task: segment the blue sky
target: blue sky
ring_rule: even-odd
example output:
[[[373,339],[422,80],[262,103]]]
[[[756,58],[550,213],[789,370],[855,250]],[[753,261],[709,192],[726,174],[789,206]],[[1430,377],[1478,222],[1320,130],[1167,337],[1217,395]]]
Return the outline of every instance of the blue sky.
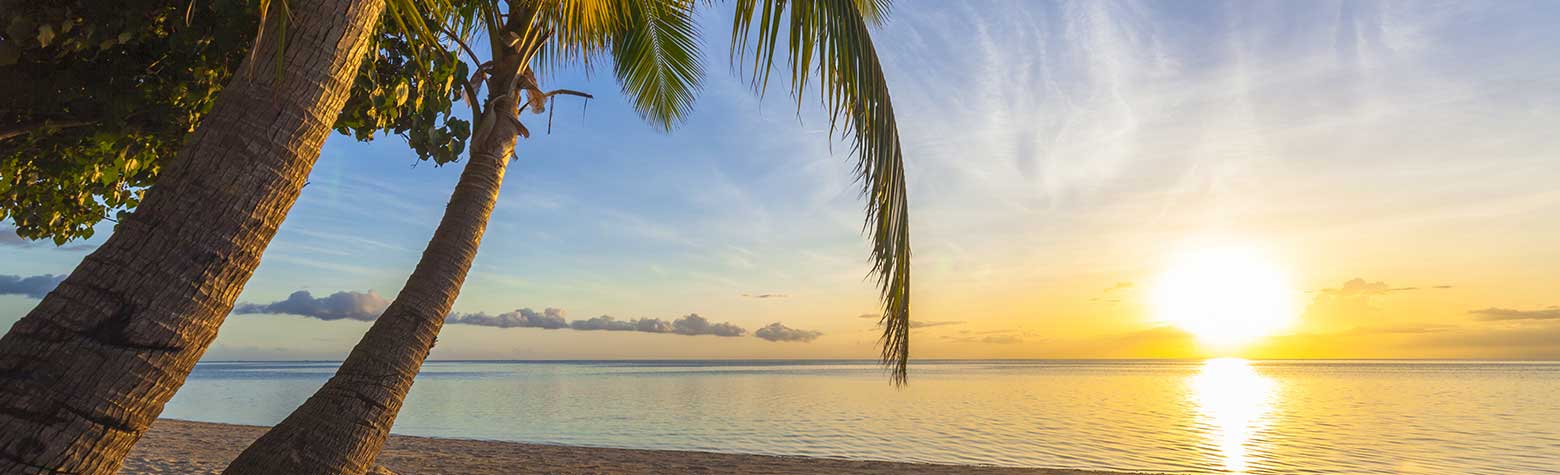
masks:
[[[1178,248],[1226,242],[1255,243],[1281,260],[1300,292],[1337,287],[1352,279],[1442,290],[1378,298],[1349,312],[1323,315],[1314,301],[1295,337],[1329,335],[1383,325],[1441,325],[1461,333],[1385,338],[1362,356],[1560,356],[1560,348],[1535,342],[1529,352],[1506,354],[1490,349],[1512,334],[1560,334],[1543,319],[1489,323],[1473,312],[1487,307],[1538,312],[1560,303],[1551,292],[1560,281],[1559,190],[1560,61],[1560,5],[1542,2],[900,2],[875,37],[887,71],[905,146],[912,209],[918,356],[1162,356],[1155,343],[1125,354],[1119,344],[1159,331],[1152,307],[1135,296]],[[596,317],[673,319],[694,313],[752,331],[774,322],[823,334],[811,342],[771,342],[753,338],[448,326],[435,358],[743,357],[873,357],[875,298],[848,147],[829,140],[826,119],[811,101],[798,110],[779,88],[761,100],[727,67],[728,16],[716,11],[702,17],[709,75],[690,121],[665,134],[643,123],[621,97],[610,75],[570,71],[544,80],[549,86],[590,91],[596,100],[558,99],[550,135],[543,115],[523,118],[535,135],[519,145],[477,262],[455,309],[462,313],[561,308],[570,320]],[[363,144],[335,135],[240,302],[270,303],[304,289],[319,297],[344,290],[394,296],[431,234],[460,168],[417,163],[398,137]],[[234,315],[207,358],[333,358],[345,353],[367,324],[277,315]],[[66,274],[86,251],[11,244],[0,247],[0,275]],[[15,321],[37,300],[0,294],[0,323]]]

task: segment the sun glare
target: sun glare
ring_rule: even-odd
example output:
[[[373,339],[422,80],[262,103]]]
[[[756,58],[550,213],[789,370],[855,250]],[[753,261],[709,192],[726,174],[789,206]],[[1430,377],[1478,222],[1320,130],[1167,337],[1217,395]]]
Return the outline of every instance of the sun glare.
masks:
[[[1283,271],[1262,253],[1248,247],[1222,247],[1200,249],[1183,253],[1175,257],[1155,284],[1152,297],[1157,318],[1194,335],[1204,344],[1226,348],[1245,344],[1287,328],[1295,319],[1294,292]]]
[[[1275,381],[1261,374],[1246,360],[1234,358],[1219,358],[1206,361],[1201,370],[1191,381],[1192,394],[1211,443],[1219,447],[1222,464],[1228,472],[1239,474],[1247,473],[1251,455],[1248,446],[1261,439],[1257,436],[1266,428],[1277,386]]]

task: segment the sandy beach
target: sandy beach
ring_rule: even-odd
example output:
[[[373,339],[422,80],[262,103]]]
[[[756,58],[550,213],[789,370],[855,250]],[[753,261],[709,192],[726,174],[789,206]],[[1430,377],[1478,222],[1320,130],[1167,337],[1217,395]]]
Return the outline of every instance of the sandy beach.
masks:
[[[1101,475],[1107,472],[901,463],[700,452],[598,448],[392,435],[378,462],[398,474],[606,474],[728,473],[735,474],[905,474],[1068,475]],[[167,419],[159,420],[127,458],[122,474],[215,474],[264,431],[265,427],[196,422]]]

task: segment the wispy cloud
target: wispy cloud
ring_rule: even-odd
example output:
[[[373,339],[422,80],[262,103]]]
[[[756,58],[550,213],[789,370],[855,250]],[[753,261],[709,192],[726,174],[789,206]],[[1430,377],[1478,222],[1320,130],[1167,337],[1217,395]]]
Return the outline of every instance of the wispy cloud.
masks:
[[[5,275],[0,275],[0,295],[20,295],[32,298],[42,298],[55,288],[59,283],[65,279],[66,275],[43,274],[31,276]]]
[[[913,320],[910,323],[910,328],[915,329],[936,327],[943,326],[961,325],[967,323],[966,321],[935,321]],[[880,319],[880,314],[860,314],[857,318],[866,319]],[[881,327],[881,321],[877,324]]]
[[[1399,324],[1357,327],[1349,333],[1362,334],[1420,334],[1439,333],[1453,331],[1458,329],[1457,325],[1443,324]]]
[[[1016,344],[1024,342],[1023,337],[1016,335],[990,335],[982,337],[964,336],[943,336],[942,339],[959,343],[1003,344]]]
[[[1521,310],[1506,308],[1497,308],[1493,307],[1468,312],[1474,315],[1480,320],[1489,321],[1536,320],[1560,320],[1560,306],[1552,306],[1544,309],[1528,310]]]
[[[1104,289],[1103,292],[1108,294],[1127,289],[1133,288],[1135,284],[1131,282],[1119,282]]]
[[[770,299],[787,298],[790,296],[788,294],[776,293],[752,294],[745,293],[741,295],[744,297],[758,299]]]
[[[964,321],[924,321],[912,320],[910,323],[910,328],[914,329],[956,325],[961,325],[967,323]]]

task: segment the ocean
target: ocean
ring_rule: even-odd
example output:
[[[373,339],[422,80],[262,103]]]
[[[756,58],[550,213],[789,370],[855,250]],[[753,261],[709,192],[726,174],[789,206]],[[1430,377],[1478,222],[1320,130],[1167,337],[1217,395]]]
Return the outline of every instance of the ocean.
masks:
[[[869,361],[434,361],[426,364],[393,429],[397,434],[591,446],[688,450],[962,464],[1200,473],[1479,474],[1560,473],[1560,362],[1390,361],[1255,361],[1220,359],[1205,361],[1159,360],[970,360],[914,362],[907,387],[894,388],[876,364]],[[213,422],[270,425],[279,421],[331,376],[337,362],[202,362],[161,417]]]

